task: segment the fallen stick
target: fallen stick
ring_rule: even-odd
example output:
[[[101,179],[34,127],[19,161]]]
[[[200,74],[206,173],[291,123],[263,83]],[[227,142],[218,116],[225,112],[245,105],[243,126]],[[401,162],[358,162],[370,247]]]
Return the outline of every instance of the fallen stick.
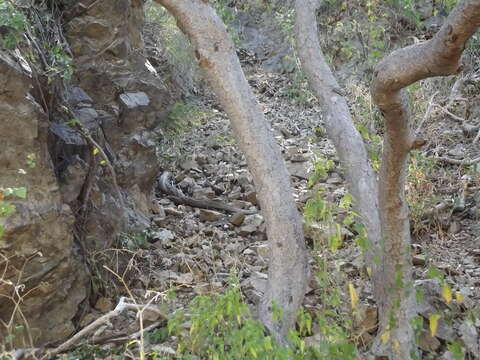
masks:
[[[113,310],[109,312],[97,319],[66,341],[60,345],[56,348],[49,351],[42,358],[42,360],[53,359],[57,355],[71,349],[83,338],[89,335],[94,332],[97,328],[106,323],[111,319],[119,315],[123,312],[127,310],[133,310],[138,312],[145,310],[145,306],[138,304],[138,305],[126,302],[127,298],[121,297],[119,302]],[[147,306],[149,310],[159,313],[164,319],[168,317],[159,310],[153,306]]]

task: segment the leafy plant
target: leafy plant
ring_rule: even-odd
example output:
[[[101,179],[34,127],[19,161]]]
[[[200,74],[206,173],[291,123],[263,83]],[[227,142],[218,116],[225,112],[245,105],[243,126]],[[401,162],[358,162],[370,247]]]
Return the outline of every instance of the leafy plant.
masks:
[[[26,27],[27,21],[25,17],[21,12],[16,9],[10,1],[4,0],[0,0],[0,30],[4,30],[3,31],[3,38],[1,42],[2,46],[8,49],[14,48],[20,40]]]
[[[186,312],[176,312],[168,324],[168,330],[178,341],[177,358],[182,359],[202,358],[218,360],[240,360],[245,359],[280,360],[351,359],[355,358],[355,348],[336,341],[334,337],[326,337],[318,347],[307,347],[302,337],[311,334],[313,326],[313,320],[310,314],[301,310],[298,315],[298,330],[291,330],[289,334],[290,346],[282,346],[276,343],[265,331],[261,323],[254,319],[247,305],[242,299],[237,277],[231,276],[229,281],[230,285],[224,294],[220,294],[209,296],[199,296],[195,298]],[[182,330],[186,319],[190,325],[188,332]]]

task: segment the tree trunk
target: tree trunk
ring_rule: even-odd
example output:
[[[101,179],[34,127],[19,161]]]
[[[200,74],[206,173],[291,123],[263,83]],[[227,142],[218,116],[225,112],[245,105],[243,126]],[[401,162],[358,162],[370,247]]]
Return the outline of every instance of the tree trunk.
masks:
[[[320,44],[317,31],[316,12],[318,1],[314,0],[296,0],[296,39],[298,55],[311,88],[321,104],[324,123],[329,139],[333,142],[340,160],[343,165],[349,190],[354,199],[354,207],[367,231],[369,241],[369,245],[365,253],[366,262],[371,269],[375,296],[379,295],[382,290],[377,284],[381,283],[382,275],[380,264],[381,255],[380,242],[380,219],[378,205],[378,191],[376,175],[369,163],[366,149],[361,136],[355,127],[349,108],[340,88],[325,60]]]
[[[288,329],[294,325],[295,314],[302,302],[306,288],[308,269],[306,250],[304,241],[302,223],[293,198],[290,178],[278,146],[258,104],[245,78],[233,44],[228,35],[224,24],[206,2],[201,0],[155,0],[162,5],[175,17],[180,28],[186,33],[193,45],[197,59],[206,77],[219,99],[231,122],[239,147],[246,155],[248,166],[251,171],[266,224],[270,248],[269,279],[265,295],[259,307],[259,317],[280,342],[284,342]],[[282,310],[283,316],[277,320],[273,319],[274,304]]]
[[[401,89],[421,79],[432,76],[455,74],[459,69],[459,60],[466,42],[479,26],[480,10],[480,0],[463,1],[459,3],[437,35],[429,42],[408,47],[394,52],[377,66],[372,87],[372,94],[385,119],[385,131],[384,150],[378,190],[375,175],[368,163],[368,158],[361,138],[354,126],[346,101],[325,60],[319,44],[316,23],[317,0],[296,0],[296,32],[298,53],[311,87],[322,105],[325,124],[329,137],[333,141],[340,159],[345,166],[346,177],[358,211],[367,229],[372,248],[366,252],[367,262],[372,265],[374,289],[374,294],[379,308],[380,326],[376,352],[387,356],[391,359],[409,359],[416,351],[413,332],[410,321],[415,314],[415,300],[412,279],[408,209],[404,192],[408,154],[411,149],[419,147],[424,141],[414,138],[409,127],[409,112],[407,100]]]
[[[416,81],[434,76],[444,76],[457,73],[461,68],[460,59],[467,40],[473,35],[480,23],[480,0],[465,0],[458,3],[436,36],[429,41],[394,51],[377,65],[372,83],[372,94],[374,101],[380,109],[385,120],[385,130],[384,149],[379,182],[381,225],[382,239],[384,243],[384,249],[382,262],[384,275],[383,294],[378,300],[380,319],[380,335],[385,335],[384,339],[386,351],[390,359],[410,359],[412,350],[416,352],[412,327],[410,321],[415,314],[415,297],[412,281],[412,271],[410,247],[410,229],[408,215],[408,208],[405,197],[405,183],[408,155],[411,150],[420,146],[424,141],[415,138],[409,126],[410,112],[406,94],[403,89]]]

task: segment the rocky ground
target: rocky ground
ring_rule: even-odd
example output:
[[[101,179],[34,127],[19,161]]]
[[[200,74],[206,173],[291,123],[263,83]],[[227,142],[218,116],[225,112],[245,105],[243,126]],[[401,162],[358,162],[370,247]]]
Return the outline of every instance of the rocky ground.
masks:
[[[182,122],[181,134],[162,148],[163,170],[174,174],[174,183],[183,193],[196,199],[217,200],[243,209],[258,210],[257,214],[247,215],[177,205],[159,190],[154,203],[150,230],[137,234],[125,234],[115,248],[99,252],[94,258],[98,268],[105,264],[123,280],[131,295],[162,301],[173,286],[176,290],[176,299],[168,305],[170,310],[182,308],[196,295],[212,294],[223,290],[232,268],[238,275],[246,301],[253,306],[261,296],[267,279],[268,247],[262,216],[256,200],[256,193],[244,157],[235,144],[228,120],[212,94],[206,89],[201,95],[188,99],[187,119]],[[471,54],[471,66],[459,82],[454,79],[428,81],[412,92],[418,101],[414,113],[418,124],[424,119],[421,132],[428,142],[424,149],[413,155],[408,190],[411,202],[415,285],[423,292],[418,311],[426,320],[434,313],[443,314],[435,337],[430,337],[427,324],[420,340],[425,359],[453,359],[453,354],[446,346],[456,339],[465,348],[467,359],[477,359],[480,352],[479,332],[480,328],[480,172],[479,163],[465,163],[480,156],[480,110],[478,95],[480,76],[477,56]],[[330,204],[337,204],[347,191],[341,167],[336,158],[334,149],[323,130],[319,108],[309,97],[299,105],[297,96],[292,94],[292,76],[266,71],[259,59],[247,51],[241,54],[249,82],[256,94],[290,171],[298,208],[302,213],[306,203],[320,186],[324,188],[323,195]],[[315,277],[319,270],[316,259],[325,259],[337,287],[344,298],[349,299],[347,284],[352,283],[359,294],[361,306],[351,328],[351,336],[360,346],[369,344],[374,337],[376,317],[370,286],[359,248],[354,242],[355,229],[341,225],[343,244],[334,254],[328,249],[323,233],[330,231],[331,225],[320,222],[306,228],[307,240],[311,256],[312,276],[305,302],[306,309],[313,314],[322,309],[324,294]],[[104,283],[94,311],[85,318],[84,324],[112,309],[121,295],[129,295],[119,280],[114,277]],[[138,330],[134,322],[123,319],[120,324],[106,325],[96,332],[94,342],[124,336]],[[438,281],[431,278],[431,267],[439,268],[453,292],[453,300],[447,304]],[[342,80],[350,99],[358,99],[358,87],[351,77]],[[308,184],[320,165],[329,160],[334,164],[313,184]],[[173,351],[174,343],[161,345],[147,344],[147,348],[166,352]],[[341,223],[342,213],[333,210],[333,220]],[[155,324],[159,317],[151,316],[146,322]],[[359,80],[365,90],[369,86],[365,80]],[[309,341],[315,342],[317,328]],[[356,111],[356,104],[352,102],[352,111]]]

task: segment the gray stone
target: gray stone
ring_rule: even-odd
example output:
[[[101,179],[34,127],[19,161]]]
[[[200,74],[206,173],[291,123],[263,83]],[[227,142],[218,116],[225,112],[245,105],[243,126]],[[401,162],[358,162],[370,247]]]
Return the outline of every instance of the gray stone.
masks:
[[[93,102],[92,98],[80,87],[76,86],[71,86],[68,90],[66,96],[67,94],[67,99],[71,105],[75,106],[80,103],[85,103],[92,104]]]
[[[211,222],[220,220],[223,216],[223,214],[212,210],[202,209],[200,211],[199,217],[200,221],[206,221]]]
[[[147,106],[150,104],[150,100],[147,94],[143,92],[128,92],[130,93],[126,93],[120,94],[119,98],[121,102],[121,103],[129,109],[133,109],[138,107]]]

